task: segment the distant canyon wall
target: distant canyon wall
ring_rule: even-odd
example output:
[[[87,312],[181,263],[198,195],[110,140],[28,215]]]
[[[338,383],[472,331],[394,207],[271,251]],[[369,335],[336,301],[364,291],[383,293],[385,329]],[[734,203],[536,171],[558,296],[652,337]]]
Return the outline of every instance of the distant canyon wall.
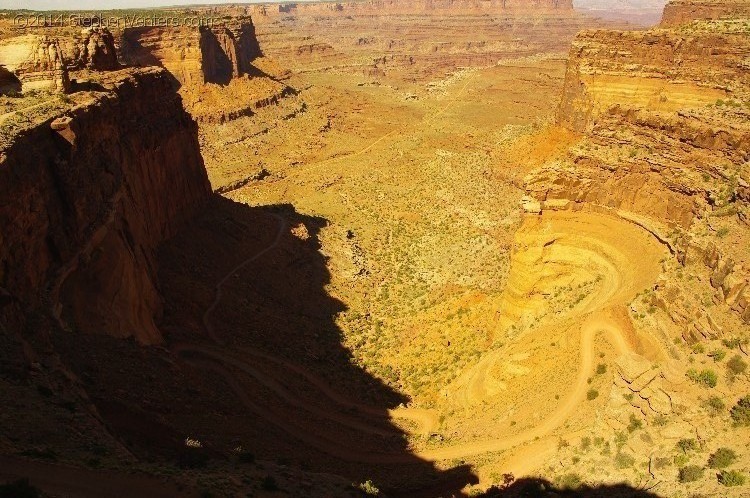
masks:
[[[156,250],[160,243],[175,234],[201,207],[211,193],[198,144],[197,125],[186,112],[164,69],[152,68],[140,70],[123,70],[112,74],[105,93],[55,119],[21,132],[0,156],[0,226],[4,227],[0,239],[0,297],[0,319],[20,327],[19,316],[52,310],[64,326],[84,332],[134,338],[149,345],[163,340],[155,323],[162,306],[157,284]]]
[[[672,0],[665,6],[662,19],[661,25],[666,27],[679,25],[696,20],[705,20],[750,17],[750,3],[746,0]]]
[[[499,13],[559,11],[573,11],[573,0],[408,0],[365,0],[363,1],[337,2],[308,2],[273,4],[265,4],[254,7],[253,12],[256,16],[275,16],[279,14],[290,15],[328,15],[335,14],[350,15],[361,14],[378,15],[401,14],[436,13],[471,13],[494,12]]]

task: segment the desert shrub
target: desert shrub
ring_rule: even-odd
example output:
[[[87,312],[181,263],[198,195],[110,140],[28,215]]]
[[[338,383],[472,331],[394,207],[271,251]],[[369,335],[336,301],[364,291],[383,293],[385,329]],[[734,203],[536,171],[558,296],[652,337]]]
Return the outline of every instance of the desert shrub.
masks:
[[[730,413],[731,417],[736,424],[742,426],[750,426],[750,395],[747,395],[739,400],[735,406],[731,409]]]
[[[607,369],[607,368],[606,364],[598,364],[596,370],[596,374],[602,375],[602,374],[606,373]]]
[[[627,443],[628,439],[628,434],[624,431],[618,431],[615,435],[615,443],[618,448],[621,448]]]
[[[556,479],[556,483],[558,487],[564,490],[574,490],[580,488],[583,483],[582,477],[575,473],[568,473],[560,476]]]
[[[734,355],[727,363],[727,368],[731,375],[738,375],[744,373],[747,369],[747,363],[738,355]]]
[[[586,436],[581,439],[581,441],[580,446],[583,451],[587,451],[590,447],[592,442],[590,437]]]
[[[724,359],[726,355],[726,351],[722,349],[718,349],[713,350],[709,355],[715,362],[720,362]]]
[[[615,455],[614,460],[615,466],[620,469],[630,468],[634,466],[635,462],[635,458],[623,452],[619,452]]]
[[[587,393],[587,399],[591,401],[597,398],[599,394],[597,390],[592,388],[593,389],[589,389]]]
[[[722,469],[728,467],[738,458],[735,452],[729,448],[721,448],[717,449],[717,451],[710,455],[708,462],[710,468],[718,469]]]
[[[0,486],[0,498],[39,498],[41,495],[39,490],[30,484],[29,479],[20,479]]]
[[[680,482],[684,483],[689,482],[693,482],[698,480],[702,478],[704,474],[704,469],[697,465],[689,465],[679,469],[678,477]]]
[[[697,450],[699,447],[698,443],[695,439],[689,438],[684,438],[679,440],[676,446],[684,453],[688,453],[688,452]]]
[[[666,457],[658,457],[654,459],[653,464],[655,469],[660,469],[666,467],[670,465],[672,461],[670,458]]]
[[[730,487],[735,486],[740,486],[745,484],[746,480],[746,476],[742,473],[736,470],[722,470],[718,476],[718,480],[722,485]]]
[[[688,378],[697,384],[707,387],[711,388],[716,387],[718,381],[718,377],[715,371],[708,369],[703,370],[699,372],[694,369],[689,369],[686,374]]]
[[[665,415],[661,414],[660,414],[655,417],[654,417],[653,421],[654,425],[661,427],[666,426],[668,423],[668,419]]]
[[[727,339],[722,339],[722,342],[724,346],[730,349],[733,349],[738,347],[745,342],[741,339],[737,337],[733,337],[735,338]]]
[[[243,463],[254,463],[255,459],[254,454],[248,451],[242,451],[237,454],[238,462]]]
[[[720,397],[716,396],[712,396],[703,402],[704,406],[711,416],[716,416],[720,414],[725,410],[726,406],[724,402]]]
[[[261,488],[266,491],[276,491],[279,489],[275,479],[272,476],[268,475],[261,480]]]
[[[360,490],[362,490],[365,494],[373,496],[378,496],[380,493],[380,491],[374,484],[371,480],[368,480],[358,486]]]
[[[643,424],[642,420],[633,414],[630,414],[629,424],[627,427],[628,431],[632,433],[633,432],[641,428],[642,428]]]

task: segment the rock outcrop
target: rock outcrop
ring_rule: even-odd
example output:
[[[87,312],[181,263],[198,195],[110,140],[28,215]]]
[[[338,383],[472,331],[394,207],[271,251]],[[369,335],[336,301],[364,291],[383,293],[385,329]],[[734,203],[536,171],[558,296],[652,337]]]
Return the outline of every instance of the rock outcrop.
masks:
[[[690,22],[696,20],[733,19],[734,18],[746,18],[750,17],[750,3],[745,0],[671,0],[664,8],[661,25],[664,26],[673,26]]]
[[[110,72],[100,81],[106,92],[19,134],[11,145],[0,152],[0,223],[4,228],[0,238],[0,288],[5,296],[0,315],[9,330],[22,330],[22,316],[51,310],[64,328],[119,337],[134,337],[142,343],[153,344],[163,340],[155,324],[161,304],[156,277],[156,248],[198,210],[211,193],[199,148],[196,122],[185,112],[165,70],[154,68]]]
[[[698,21],[675,28],[633,32],[611,31],[585,31],[578,36],[572,48],[558,118],[559,125],[579,133],[581,138],[565,160],[549,164],[527,176],[526,212],[536,212],[552,209],[595,209],[616,213],[654,233],[674,253],[648,302],[654,308],[662,309],[688,342],[719,337],[742,324],[750,324],[750,266],[746,252],[736,249],[747,245],[748,201],[750,146],[750,73],[746,70],[750,57],[750,37],[736,26],[746,21],[735,19],[727,21]],[[691,281],[678,282],[685,272],[690,272]]]
[[[69,72],[80,70],[107,71],[120,69],[113,33],[104,28],[88,28],[73,36],[63,32],[52,31],[54,34],[38,34],[32,33],[0,41],[0,86],[17,91],[44,90],[67,92],[71,89]]]
[[[244,75],[254,75],[258,73],[251,62],[262,55],[255,35],[255,31],[252,20],[248,17],[231,20],[222,25],[207,27],[161,27],[129,28],[124,30],[122,37],[123,60],[133,65],[160,65],[166,68],[181,85],[212,83],[226,85],[234,78]]]
[[[104,28],[89,28],[83,30],[80,36],[71,41],[65,52],[71,55],[69,65],[72,69],[85,69],[101,71],[106,71],[118,69],[120,65],[115,45],[115,39],[112,33],[108,30]]]
[[[63,53],[58,40],[47,36],[40,36],[32,46],[28,58],[17,67],[15,71],[21,84],[23,91],[32,90],[50,90],[64,92],[68,91],[70,83],[64,61]]]
[[[688,228],[698,212],[710,203],[711,178],[729,179],[750,156],[750,130],[746,108],[734,103],[743,101],[750,85],[750,77],[742,68],[750,53],[750,40],[747,36],[730,32],[704,32],[686,33],[667,30],[652,30],[640,32],[590,31],[580,33],[572,49],[558,119],[562,126],[586,135],[585,140],[571,152],[570,163],[554,165],[529,177],[528,186],[532,197],[541,202],[564,199],[577,203],[588,202],[629,211]]]

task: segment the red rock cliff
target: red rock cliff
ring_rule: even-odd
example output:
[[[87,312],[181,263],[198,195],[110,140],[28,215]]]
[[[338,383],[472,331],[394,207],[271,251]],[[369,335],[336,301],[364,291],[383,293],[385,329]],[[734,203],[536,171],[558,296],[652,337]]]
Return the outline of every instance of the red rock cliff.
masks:
[[[53,311],[64,327],[86,332],[134,338],[143,343],[159,343],[162,338],[155,324],[161,304],[156,277],[155,251],[161,242],[173,235],[183,222],[192,216],[211,193],[199,148],[196,123],[186,114],[165,70],[152,68],[108,73],[107,92],[53,120],[22,132],[0,155],[0,284],[0,317],[5,323],[19,325],[18,316],[33,310]]]
[[[137,65],[159,65],[165,67],[181,85],[212,83],[227,84],[230,80],[239,76],[254,73],[252,61],[262,55],[255,34],[254,26],[249,16],[229,21],[221,25],[210,27],[164,27],[132,28],[124,30],[122,37],[122,57],[127,63]]]

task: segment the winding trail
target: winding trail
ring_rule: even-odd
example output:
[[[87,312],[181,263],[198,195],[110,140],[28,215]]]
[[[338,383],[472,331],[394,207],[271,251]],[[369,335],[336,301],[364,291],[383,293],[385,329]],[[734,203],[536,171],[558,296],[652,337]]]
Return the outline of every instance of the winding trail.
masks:
[[[231,354],[220,348],[198,344],[180,343],[173,346],[172,351],[186,362],[197,367],[212,369],[223,377],[245,407],[294,437],[322,451],[347,461],[385,464],[414,463],[419,459],[431,461],[465,458],[489,452],[504,451],[549,435],[569,418],[584,399],[588,388],[588,379],[594,367],[596,337],[601,333],[605,333],[618,355],[636,350],[625,332],[629,329],[627,314],[620,309],[626,299],[647,277],[642,274],[636,277],[630,274],[633,254],[644,255],[639,249],[624,255],[610,248],[609,252],[615,255],[594,265],[606,274],[600,292],[579,312],[567,317],[558,325],[578,328],[580,335],[580,352],[578,374],[564,401],[546,418],[533,428],[513,435],[429,449],[413,449],[406,453],[380,453],[362,450],[341,443],[334,428],[317,427],[313,430],[292,419],[287,412],[256,403],[243,388],[235,372],[252,377],[287,405],[355,430],[386,438],[400,436],[400,431],[387,425],[388,419],[407,419],[417,423],[422,434],[429,434],[439,427],[437,413],[433,410],[407,408],[385,409],[361,404],[338,392],[325,382],[299,365],[265,352],[246,347],[240,348]],[[203,315],[203,322],[209,335],[218,346],[223,346],[210,323],[212,313],[221,301],[223,287],[230,277],[278,246],[287,227],[286,221],[280,216],[273,214],[279,221],[279,229],[273,241],[267,246],[231,269],[216,285],[214,300]],[[299,397],[276,377],[259,369],[243,357],[251,357],[274,364],[301,377],[330,403],[312,402]],[[563,239],[553,255],[558,260],[577,268],[591,268],[592,258],[581,256],[592,249],[598,252],[608,243],[594,240],[589,236],[579,237],[584,248],[569,244]],[[609,234],[613,231],[605,224],[604,230]],[[576,215],[568,215],[573,221],[575,227]],[[657,254],[646,251],[648,258]]]
[[[283,217],[274,213],[270,214],[279,221],[279,227],[277,233],[272,243],[252,256],[246,259],[228,271],[222,279],[216,284],[213,302],[205,311],[201,318],[205,329],[209,337],[218,344],[224,344],[223,340],[217,336],[213,327],[210,322],[210,317],[223,297],[223,286],[233,275],[261,257],[273,249],[279,244],[287,226],[286,221]]]
[[[510,436],[497,439],[468,443],[442,448],[414,452],[416,455],[429,460],[443,460],[467,457],[489,452],[504,451],[532,440],[546,436],[560,426],[574,411],[583,400],[589,387],[588,380],[594,368],[595,349],[594,344],[598,333],[605,332],[618,353],[622,354],[633,350],[632,346],[620,334],[622,324],[618,323],[609,313],[599,313],[590,314],[581,328],[580,361],[577,378],[565,400],[552,414],[535,427],[526,431]]]

